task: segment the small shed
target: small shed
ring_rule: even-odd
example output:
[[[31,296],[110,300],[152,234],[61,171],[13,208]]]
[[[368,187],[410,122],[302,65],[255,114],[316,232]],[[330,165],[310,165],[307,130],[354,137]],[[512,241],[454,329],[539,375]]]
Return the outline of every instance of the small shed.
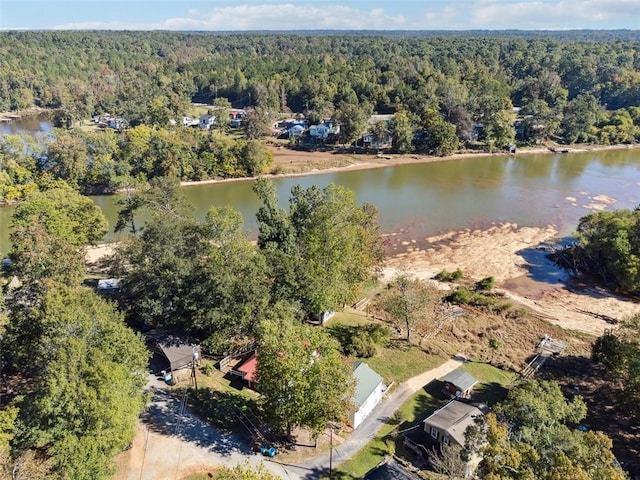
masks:
[[[246,383],[249,388],[255,388],[257,376],[257,367],[258,361],[257,354],[255,351],[247,357],[230,370],[230,374],[240,377]]]
[[[356,388],[353,403],[356,408],[350,417],[350,424],[355,430],[373,410],[381,400],[386,387],[383,383],[383,378],[373,370],[365,362],[356,362],[354,365],[353,376],[356,382]]]
[[[442,391],[451,398],[462,398],[467,399],[471,397],[473,388],[478,382],[472,375],[467,372],[460,369],[456,369],[439,380],[443,383]]]
[[[166,358],[169,364],[169,370],[172,371],[190,367],[195,364],[198,365],[201,357],[201,348],[197,343],[191,340],[172,335],[157,335],[153,340],[153,349]]]

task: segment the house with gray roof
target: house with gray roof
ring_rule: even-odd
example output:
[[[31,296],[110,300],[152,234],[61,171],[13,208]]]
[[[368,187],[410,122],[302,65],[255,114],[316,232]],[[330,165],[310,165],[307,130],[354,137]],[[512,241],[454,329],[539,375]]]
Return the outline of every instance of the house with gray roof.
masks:
[[[404,444],[415,453],[427,460],[430,451],[437,451],[442,446],[457,445],[464,448],[465,444],[465,433],[467,428],[475,424],[475,419],[483,416],[483,411],[474,405],[453,399],[447,403],[423,421],[424,427],[413,429],[405,434]],[[472,452],[465,466],[465,477],[472,476],[482,458],[477,452]]]
[[[443,383],[443,392],[450,398],[460,398],[467,399],[471,397],[473,387],[479,382],[473,376],[465,371],[460,369],[456,369],[439,380]]]
[[[386,387],[383,382],[383,378],[373,370],[365,362],[356,362],[354,365],[353,375],[356,382],[356,387],[353,402],[355,408],[350,417],[350,424],[355,430],[362,422],[373,410],[381,400]]]

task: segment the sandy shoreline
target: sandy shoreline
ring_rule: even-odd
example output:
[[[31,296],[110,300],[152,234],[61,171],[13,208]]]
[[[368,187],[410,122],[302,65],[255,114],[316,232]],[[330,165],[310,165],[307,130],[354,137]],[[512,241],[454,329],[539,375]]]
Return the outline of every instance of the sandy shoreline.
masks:
[[[413,154],[398,155],[394,154],[375,155],[367,154],[353,154],[326,152],[313,152],[293,150],[283,147],[275,147],[271,146],[274,159],[274,167],[288,168],[295,157],[295,165],[303,170],[274,174],[263,174],[267,178],[289,178],[338,172],[379,168],[401,165],[430,163],[472,158],[481,158],[497,156],[509,156],[509,152],[469,152],[457,153],[446,156],[433,156]],[[567,152],[552,151],[547,147],[525,148],[519,150],[514,156],[549,155],[556,155],[568,153],[582,153],[600,151],[640,149],[640,144],[600,145],[572,145],[561,148]],[[235,178],[223,178],[180,182],[181,186],[192,186],[254,180],[258,177],[237,177]],[[335,163],[343,163],[336,167]]]
[[[539,279],[533,270],[541,267],[543,255],[538,255],[532,267],[531,257],[547,242],[552,242],[558,233],[552,226],[542,227],[519,226],[510,222],[483,230],[466,229],[428,238],[418,241],[403,241],[404,252],[389,255],[384,261],[382,271],[382,280],[388,280],[401,270],[422,279],[430,279],[442,270],[454,271],[459,267],[469,279],[479,280],[492,275],[500,291],[538,317],[567,329],[574,330],[597,336],[614,327],[617,322],[640,312],[640,303],[594,286],[580,286],[564,277]],[[87,264],[95,265],[102,257],[113,252],[113,244],[104,244],[87,249]],[[556,271],[550,263],[542,266],[552,273]]]

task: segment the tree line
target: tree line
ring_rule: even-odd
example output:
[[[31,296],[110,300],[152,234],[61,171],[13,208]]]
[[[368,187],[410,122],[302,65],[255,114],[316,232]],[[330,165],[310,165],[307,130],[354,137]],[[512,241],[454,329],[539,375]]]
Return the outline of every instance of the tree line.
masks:
[[[0,201],[19,200],[51,179],[61,179],[83,192],[109,192],[137,181],[168,175],[184,180],[256,175],[269,169],[271,158],[258,141],[277,113],[302,114],[312,124],[329,118],[341,125],[340,133],[327,141],[349,146],[369,128],[379,141],[391,135],[394,152],[445,155],[463,148],[502,149],[515,143],[534,144],[550,139],[565,143],[586,142],[613,144],[634,142],[640,135],[640,44],[637,36],[625,34],[596,35],[484,34],[413,35],[195,34],[164,32],[0,32],[4,52],[0,68],[0,110],[17,110],[37,106],[56,110],[53,122],[62,127],[73,126],[76,121],[106,112],[126,119],[132,128],[118,135],[113,132],[86,133],[60,130],[40,145],[9,137],[0,142]],[[168,128],[168,122],[183,117],[193,99],[216,104],[223,111],[232,106],[253,108],[246,121],[245,139],[181,128]],[[367,121],[373,112],[393,114],[392,121],[368,128]]]

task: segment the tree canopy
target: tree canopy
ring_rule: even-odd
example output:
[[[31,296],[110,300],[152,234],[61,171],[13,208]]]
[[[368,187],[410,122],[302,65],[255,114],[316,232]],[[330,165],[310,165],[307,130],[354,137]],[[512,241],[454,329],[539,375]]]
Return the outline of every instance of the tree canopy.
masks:
[[[273,272],[279,272],[274,277],[274,288],[278,295],[291,295],[290,301],[298,301],[309,315],[315,316],[338,308],[354,299],[360,286],[369,278],[382,257],[376,208],[368,204],[357,206],[353,191],[332,184],[322,189],[314,186],[305,189],[299,186],[292,188],[288,213],[279,207],[275,190],[267,179],[259,179],[255,185],[254,190],[263,202],[257,215],[259,231],[258,244],[264,252]]]
[[[575,427],[586,416],[586,406],[582,398],[577,396],[570,400],[566,399],[557,383],[544,381],[529,380],[511,389],[506,400],[468,429],[466,449],[479,450],[483,457],[480,467],[482,478],[493,480],[505,479],[532,480],[536,479],[551,480],[574,478],[598,480],[603,479],[625,479],[626,475],[616,463],[612,451],[612,442],[604,433],[593,431],[583,432]]]
[[[566,256],[561,258],[565,265],[580,271],[597,275],[610,285],[615,288],[634,293],[640,291],[640,208],[634,210],[622,209],[611,211],[594,212],[581,218],[579,222],[576,235],[577,243],[567,248],[564,252]]]
[[[125,326],[122,315],[115,310],[114,305],[100,298],[92,291],[84,287],[57,287],[47,290],[35,307],[14,308],[11,312],[6,337],[6,347],[11,367],[26,377],[28,386],[14,402],[19,409],[17,424],[21,436],[14,438],[14,454],[36,449],[46,452],[51,461],[47,478],[108,479],[112,473],[112,458],[128,444],[133,437],[138,416],[144,405],[143,386],[145,382],[148,353],[142,339]]]
[[[316,436],[327,427],[328,422],[346,421],[350,410],[354,387],[351,366],[340,356],[338,342],[325,330],[301,323],[295,319],[290,307],[284,304],[277,304],[260,323],[258,334],[258,389],[262,395],[263,407],[267,420],[275,427],[290,434],[293,427],[297,426],[310,429]]]

